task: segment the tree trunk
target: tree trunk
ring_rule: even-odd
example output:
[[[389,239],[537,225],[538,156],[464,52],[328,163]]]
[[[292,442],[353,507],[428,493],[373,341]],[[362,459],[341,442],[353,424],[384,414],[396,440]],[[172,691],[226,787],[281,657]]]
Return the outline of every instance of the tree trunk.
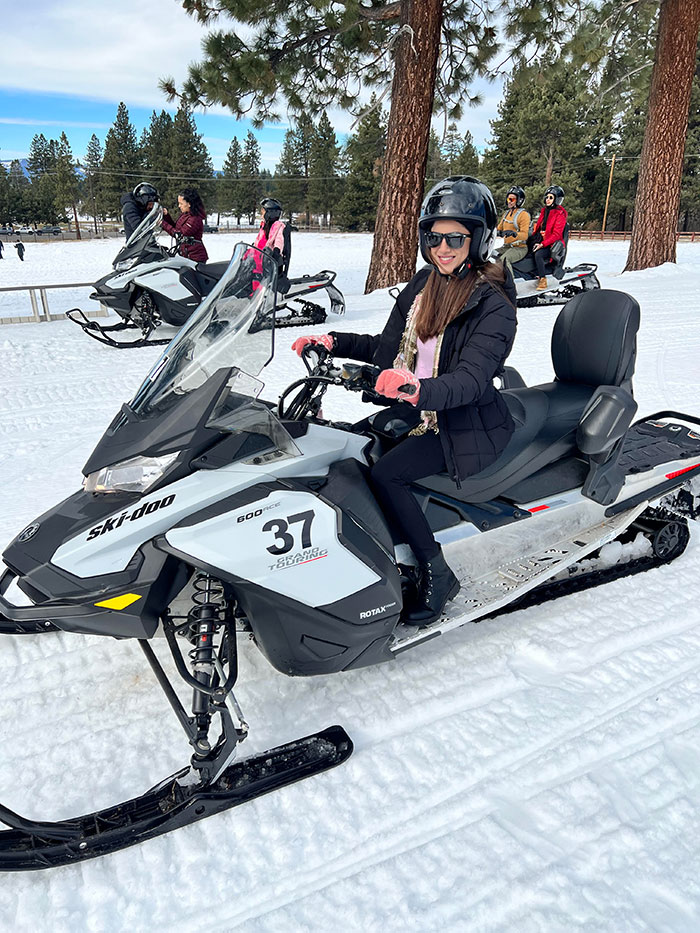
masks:
[[[72,205],[74,215],[76,231],[76,240],[82,240],[81,232],[79,224],[77,212],[77,208],[75,202]]]
[[[659,27],[649,100],[649,115],[642,149],[630,247],[625,271],[644,269],[676,260],[676,242],[684,152],[687,130],[690,95],[695,70],[697,42],[700,29],[700,0],[661,0]]]
[[[382,171],[382,180],[372,254],[365,292],[407,281],[415,274],[418,237],[417,224],[424,185],[444,0],[402,0],[400,24],[411,27],[412,35],[406,30],[396,40],[395,69],[392,84],[392,99],[387,132],[387,145]]]

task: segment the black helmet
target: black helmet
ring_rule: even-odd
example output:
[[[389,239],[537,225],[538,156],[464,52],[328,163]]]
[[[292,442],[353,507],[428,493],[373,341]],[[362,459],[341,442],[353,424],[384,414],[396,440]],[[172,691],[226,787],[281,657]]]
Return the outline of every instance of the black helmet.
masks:
[[[512,194],[516,196],[516,207],[520,208],[524,204],[525,198],[525,193],[521,186],[514,185],[507,191],[506,196],[506,206],[508,196]]]
[[[471,240],[468,261],[456,274],[462,278],[473,265],[483,265],[489,258],[495,239],[498,220],[494,200],[488,187],[477,179],[470,176],[451,176],[436,184],[428,193],[422,204],[419,222],[419,236],[421,253],[426,262],[432,263],[424,235],[435,221],[446,219],[456,220],[471,231]]]
[[[282,210],[282,205],[280,201],[274,198],[266,197],[261,202],[261,207],[265,210],[266,220],[273,221],[277,220],[281,216]]]
[[[146,207],[149,202],[155,202],[159,200],[158,190],[151,184],[142,182],[137,185],[132,192],[134,199],[144,207]]]
[[[546,200],[547,194],[552,194],[554,197],[554,205],[558,207],[562,204],[564,197],[564,190],[558,185],[551,185],[546,189],[544,194],[543,201]]]

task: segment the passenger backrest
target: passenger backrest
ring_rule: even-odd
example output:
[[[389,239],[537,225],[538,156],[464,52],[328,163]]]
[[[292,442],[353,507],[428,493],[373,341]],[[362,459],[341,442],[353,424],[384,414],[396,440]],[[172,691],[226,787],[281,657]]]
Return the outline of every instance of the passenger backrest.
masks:
[[[624,386],[630,391],[636,356],[636,336],[640,321],[640,308],[636,300],[626,293],[608,289],[580,292],[561,309],[553,329],[551,343],[552,360],[557,380],[596,386],[603,385]]]

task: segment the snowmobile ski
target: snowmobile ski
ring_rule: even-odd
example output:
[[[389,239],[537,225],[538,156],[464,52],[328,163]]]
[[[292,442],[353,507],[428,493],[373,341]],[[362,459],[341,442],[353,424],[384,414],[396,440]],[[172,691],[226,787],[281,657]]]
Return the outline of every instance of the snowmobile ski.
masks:
[[[580,292],[600,288],[600,284],[595,273],[598,265],[590,263],[581,263],[574,267],[564,269],[561,277],[547,274],[548,287],[542,290],[536,290],[537,279],[526,280],[516,277],[517,303],[518,307],[530,307],[556,305],[561,305]]]
[[[0,832],[0,871],[37,870],[65,865],[105,855],[142,842],[224,811],[339,765],[352,754],[353,744],[343,728],[336,725],[316,733],[276,747],[230,766],[213,782],[188,785],[182,782],[191,769],[187,768],[171,776],[141,796],[78,818],[52,822],[28,820],[0,804],[0,822],[12,828]]]

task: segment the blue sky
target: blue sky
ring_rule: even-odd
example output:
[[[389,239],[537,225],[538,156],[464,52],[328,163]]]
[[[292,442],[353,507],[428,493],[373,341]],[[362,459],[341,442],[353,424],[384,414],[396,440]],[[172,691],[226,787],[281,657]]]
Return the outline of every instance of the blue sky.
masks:
[[[124,101],[138,133],[148,124],[153,110],[172,109],[158,89],[158,79],[171,74],[179,84],[186,75],[188,63],[201,59],[201,40],[207,32],[185,13],[179,0],[65,0],[32,0],[30,8],[16,2],[2,4],[3,49],[0,76],[0,160],[26,157],[32,137],[38,132],[55,139],[65,129],[76,159],[83,156],[90,136],[95,133],[102,143],[115,118],[118,102]],[[220,107],[194,115],[216,168],[220,168],[234,134],[241,139],[251,127],[247,121],[237,121]],[[501,87],[486,87],[484,106],[469,111],[459,128],[470,130],[480,150],[489,137],[488,120],[495,116]],[[274,170],[289,122],[284,120],[255,132],[261,146],[262,166]],[[328,114],[339,136],[349,132],[352,116],[339,111]]]

